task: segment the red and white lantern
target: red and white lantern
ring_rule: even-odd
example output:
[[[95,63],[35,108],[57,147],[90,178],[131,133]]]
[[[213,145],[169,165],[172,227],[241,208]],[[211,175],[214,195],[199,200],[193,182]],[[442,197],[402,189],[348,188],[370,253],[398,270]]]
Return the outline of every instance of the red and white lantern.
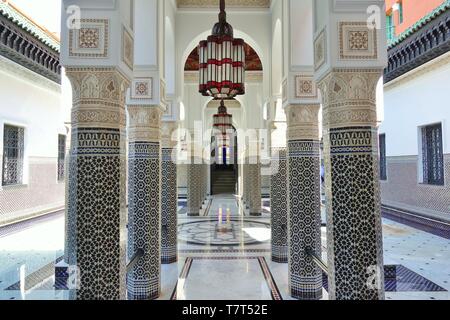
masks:
[[[214,115],[213,122],[213,126],[220,134],[221,132],[222,137],[226,137],[233,130],[232,119],[232,115],[228,114],[223,100],[222,99],[218,112],[218,114]]]
[[[213,28],[212,35],[207,38],[207,40],[201,41],[198,48],[199,52],[199,92],[205,96],[210,96],[218,99],[231,98],[236,96],[245,94],[245,60],[244,39],[234,39],[232,26],[226,22],[225,4],[224,0],[221,0],[220,5],[221,11],[219,15],[219,21]]]

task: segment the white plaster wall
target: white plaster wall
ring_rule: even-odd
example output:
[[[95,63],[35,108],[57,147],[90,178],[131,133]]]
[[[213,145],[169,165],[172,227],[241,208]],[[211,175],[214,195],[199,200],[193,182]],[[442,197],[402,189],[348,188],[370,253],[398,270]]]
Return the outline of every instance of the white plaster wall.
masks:
[[[66,134],[64,123],[67,118],[67,111],[63,108],[61,92],[55,92],[41,86],[35,82],[31,82],[4,70],[0,70],[0,95],[2,98],[0,105],[0,123],[1,127],[0,134],[0,149],[3,150],[3,124],[9,124],[16,125],[25,127],[25,141],[26,155],[30,157],[57,157],[58,147],[58,134]],[[43,78],[42,81],[50,81]]]
[[[312,29],[313,19],[312,0],[293,1],[291,0],[289,9],[290,15],[290,35],[291,39],[290,48],[291,66],[311,66],[314,64],[313,49],[313,34]]]
[[[272,8],[272,23],[271,25],[272,31],[271,38],[272,36],[271,49],[271,70],[272,74],[271,79],[271,85],[272,89],[271,93],[275,96],[280,96],[282,91],[282,82],[285,75],[283,66],[284,64],[284,53],[286,50],[284,43],[283,34],[283,2],[278,0],[273,3]]]
[[[443,122],[444,153],[450,153],[450,130],[449,126],[450,120],[450,55],[446,55],[447,63],[442,65],[437,61],[424,67],[433,70],[416,77],[412,76],[405,80],[397,84],[392,84],[385,87],[384,100],[384,120],[380,128],[380,133],[386,133],[386,152],[388,157],[397,156],[401,156],[418,155],[419,146],[418,139],[418,127],[439,122]]]
[[[185,118],[183,122],[183,127],[187,129],[193,129],[196,121],[203,121],[203,110],[206,105],[210,99],[209,97],[203,97],[198,91],[198,83],[189,83],[184,85],[184,92],[183,103],[185,111]]]
[[[62,87],[0,56],[0,95],[2,99],[0,105],[0,167],[2,167],[4,125],[8,124],[25,127],[24,148],[23,185],[0,187],[0,225],[5,224],[63,208],[64,204],[64,182],[58,181],[57,173],[58,139],[59,134],[67,135],[65,123],[69,121],[71,104],[71,89],[68,80],[63,76]]]
[[[164,73],[166,84],[166,93],[169,95],[176,95],[176,81],[175,77],[176,71],[176,60],[175,56],[176,54],[175,23],[176,25],[175,16],[176,8],[174,7],[175,5],[173,1],[164,1],[165,7],[165,12],[164,43],[165,41],[164,50],[165,48],[164,57],[165,61],[164,66]]]
[[[135,18],[134,35],[135,39],[146,39],[146,41],[135,41],[135,64],[139,66],[152,66],[156,68],[158,64],[158,48],[157,44],[158,34],[158,30],[155,23],[158,19],[157,9],[157,0],[135,0]]]

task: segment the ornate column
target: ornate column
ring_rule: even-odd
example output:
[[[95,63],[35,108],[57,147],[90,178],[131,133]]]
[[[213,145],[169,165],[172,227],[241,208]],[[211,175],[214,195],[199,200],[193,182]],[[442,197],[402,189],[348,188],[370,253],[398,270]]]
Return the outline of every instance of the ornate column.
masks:
[[[246,183],[246,163],[245,152],[243,152],[242,154],[242,158],[241,173],[240,171],[242,182],[242,188],[241,192],[242,200],[241,202],[244,209],[245,209],[246,193],[246,188],[247,190]]]
[[[65,170],[64,174],[65,194],[65,239],[64,246],[65,244],[64,253],[64,262],[61,264],[65,266],[64,267],[63,272],[68,272],[67,268],[69,264],[71,247],[70,244],[75,236],[73,232],[75,229],[70,227],[69,222],[70,222],[68,209],[69,193],[69,180],[70,164],[71,142],[71,131],[69,127],[67,131],[66,141],[65,160],[64,166]]]
[[[319,123],[318,115],[320,108],[319,103],[309,105],[291,105],[286,108],[288,126],[287,130],[288,150],[287,162],[288,180],[288,205],[289,229],[288,233],[289,245],[289,284],[291,296],[302,300],[319,300],[322,296],[322,273],[320,269],[305,251],[312,250],[317,256],[321,257],[320,173],[320,156]]]
[[[64,173],[65,201],[65,208],[64,212],[65,218],[65,224],[64,255],[64,259],[55,265],[55,288],[58,290],[65,290],[71,285],[68,280],[71,270],[69,270],[70,262],[70,257],[73,255],[70,251],[74,249],[72,244],[75,240],[75,227],[73,224],[73,220],[69,219],[69,207],[68,203],[69,199],[69,182],[70,160],[70,146],[71,144],[70,139],[71,135],[70,128],[67,126],[66,146],[65,150]],[[69,224],[72,222],[72,225]]]
[[[69,240],[68,248],[70,265],[78,268],[78,288],[70,293],[71,299],[90,300],[111,300],[124,299],[126,295],[125,282],[126,263],[125,240],[126,208],[125,193],[125,120],[124,93],[130,81],[115,67],[88,67],[84,68],[66,67],[66,73],[71,81],[73,90],[72,129],[69,182],[68,216]]]
[[[196,152],[198,148],[193,145],[192,143],[191,148],[191,156],[190,154],[191,163],[187,165],[187,194],[188,216],[199,216],[202,203],[202,179],[201,181],[202,160],[201,156]]]
[[[328,267],[330,272],[329,279],[329,291],[331,299],[368,300],[384,299],[383,259],[379,183],[378,154],[378,137],[376,103],[376,86],[382,74],[382,69],[334,69],[324,77],[320,83],[323,98],[324,140],[324,152],[326,172]]]
[[[176,153],[174,153],[177,142],[172,140],[172,134],[178,127],[177,122],[163,122],[162,139],[162,185],[161,206],[162,210],[161,225],[161,264],[170,264],[177,261],[177,216],[178,198]]]
[[[210,167],[206,162],[204,165],[204,176],[205,174],[204,183],[204,198],[207,203],[209,191],[209,189],[208,185],[209,179],[208,180],[209,175],[208,170],[209,172]]]
[[[287,174],[286,151],[286,147],[274,147],[272,150],[272,160],[271,165],[272,169],[270,193],[271,193],[271,217],[272,237],[271,241],[272,247],[272,261],[280,263],[284,263],[288,262],[288,244],[287,227],[288,223],[287,202]]]
[[[246,148],[244,152],[243,173],[243,179],[244,191],[243,189],[244,197],[244,212],[248,210],[249,210],[250,200],[250,196],[249,198],[250,193],[250,189],[249,174],[249,163],[248,152],[248,148]]]
[[[129,119],[129,157],[128,161],[129,171],[128,183],[129,189],[128,196],[129,200],[128,221],[128,260],[140,249],[144,251],[144,255],[127,275],[128,300],[148,300],[157,298],[160,293],[160,220],[161,204],[160,200],[161,190],[161,148],[160,144],[161,138],[161,118],[162,110],[159,106],[141,105],[128,105]]]
[[[200,170],[201,170],[200,175],[201,173],[201,185],[200,204],[202,208],[204,204],[206,200],[207,189],[206,191],[207,183],[207,171],[206,173],[207,166],[206,164],[202,164]]]
[[[257,147],[250,148],[249,153],[248,175],[249,193],[249,212],[251,216],[261,216],[262,212],[261,186],[261,166],[259,145],[259,141],[254,141],[250,144]]]

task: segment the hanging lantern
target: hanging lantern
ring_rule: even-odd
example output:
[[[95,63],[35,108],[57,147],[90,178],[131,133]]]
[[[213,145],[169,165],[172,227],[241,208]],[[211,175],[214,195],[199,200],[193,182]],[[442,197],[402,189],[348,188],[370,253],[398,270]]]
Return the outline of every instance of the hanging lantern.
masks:
[[[228,114],[223,100],[221,100],[221,103],[218,112],[218,114],[214,115],[213,123],[214,129],[221,133],[222,137],[225,138],[230,131],[235,130],[233,129],[232,120],[232,115]]]
[[[219,147],[226,148],[230,147],[230,142],[228,136],[220,136],[219,138],[218,136],[217,142],[217,146]]]
[[[213,27],[212,34],[207,40],[201,41],[198,48],[199,52],[199,92],[204,96],[210,96],[221,99],[226,98],[232,98],[236,96],[245,94],[245,60],[244,39],[234,39],[233,27],[226,22],[225,0],[220,0],[220,7],[219,22]]]

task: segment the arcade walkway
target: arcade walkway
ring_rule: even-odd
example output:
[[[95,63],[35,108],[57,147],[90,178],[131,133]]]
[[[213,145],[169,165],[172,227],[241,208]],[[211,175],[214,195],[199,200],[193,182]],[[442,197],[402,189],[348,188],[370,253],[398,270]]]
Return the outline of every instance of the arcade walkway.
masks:
[[[264,213],[262,217],[250,217],[245,214],[233,196],[217,196],[204,206],[203,214],[199,217],[186,217],[184,201],[179,203],[179,262],[171,265],[162,265],[162,299],[270,299],[289,299],[287,279],[287,264],[272,263],[270,257],[270,209],[268,199],[263,200]],[[54,290],[54,263],[59,260],[63,253],[64,229],[64,213],[57,213],[50,216],[10,227],[0,229],[0,299],[68,299],[68,292]],[[450,299],[450,240],[421,231],[408,226],[383,219],[386,290],[386,298],[395,300],[410,299],[422,299],[443,300]],[[326,232],[322,228],[322,245],[326,246]],[[324,299],[327,299],[326,289],[327,282],[324,276]]]

